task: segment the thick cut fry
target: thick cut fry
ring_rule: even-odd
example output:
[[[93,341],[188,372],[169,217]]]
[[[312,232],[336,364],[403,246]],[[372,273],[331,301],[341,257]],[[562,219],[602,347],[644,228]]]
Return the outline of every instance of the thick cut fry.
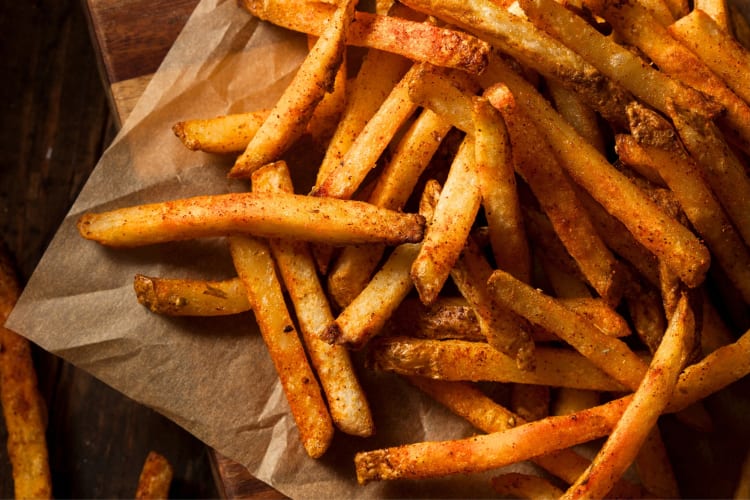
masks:
[[[474,156],[474,141],[467,137],[462,144],[452,164],[435,210],[435,214],[426,231],[420,251],[412,266],[411,275],[421,300],[426,304],[433,303],[448,277],[468,237],[481,203],[481,196],[475,173]]]
[[[614,216],[627,227],[636,240],[670,265],[688,285],[694,287],[702,282],[710,263],[710,254],[693,233],[663,212],[623,175],[614,169],[596,149],[589,145],[554,111],[546,100],[532,87],[498,59],[494,58],[491,65],[485,73],[488,79],[496,81],[502,80],[511,90],[519,103],[546,136],[568,174]]]
[[[154,451],[150,451],[147,457],[140,474],[135,496],[136,499],[150,500],[167,499],[173,476],[173,470],[171,465],[165,457]]]
[[[575,51],[600,71],[627,89],[635,96],[669,116],[673,103],[710,119],[722,110],[699,92],[685,85],[650,66],[635,54],[599,32],[584,20],[554,0],[520,0],[521,6],[533,22]]]
[[[481,73],[486,65],[489,46],[483,41],[461,32],[390,16],[376,15],[358,11],[346,35],[347,44],[368,47],[399,54],[415,61],[429,62],[435,65],[459,69],[476,74]],[[255,16],[286,28],[314,35],[321,34],[334,7],[318,2],[306,2],[304,8],[300,9],[298,3],[290,0],[243,0],[242,5]]]
[[[229,238],[230,249],[235,267],[246,288],[248,298],[282,386],[298,429],[301,441],[308,454],[315,459],[322,456],[330,445],[334,432],[333,423],[316,378],[309,364],[303,347],[286,306],[269,247],[266,243],[254,238],[237,236]]]
[[[692,350],[695,339],[695,319],[689,306],[687,296],[683,295],[671,319],[665,335],[641,384],[606,442],[595,458],[590,468],[566,492],[565,498],[603,498],[610,490],[616,480],[621,476],[634,460],[642,443],[646,440],[657,420],[671,398],[681,371],[685,365]]]
[[[434,154],[451,127],[449,123],[430,110],[424,110],[404,135],[396,148],[390,161],[382,171],[368,201],[374,205],[393,210],[400,210],[408,200],[421,174],[425,170]],[[328,291],[339,306],[345,307],[363,290],[381,258],[384,250],[383,245],[366,245],[368,246],[344,247],[328,276]]]
[[[287,238],[325,243],[334,245],[376,242],[392,244],[421,241],[423,234],[424,218],[416,214],[407,214],[381,209],[362,202],[311,197],[291,194],[231,193],[214,196],[203,196],[124,208],[102,213],[86,213],[79,219],[78,228],[82,236],[108,246],[131,247],[186,239],[244,233],[262,237]]]
[[[719,76],[715,73],[684,45],[673,38],[662,24],[644,7],[635,0],[618,2],[616,6],[611,2],[599,0],[586,0],[586,4],[606,19],[626,42],[639,48],[658,66],[660,71],[706,94],[723,106],[724,112],[718,119],[724,130],[729,131],[738,144],[745,151],[750,151],[750,106],[728,88]]]
[[[216,281],[159,278],[137,274],[134,279],[134,288],[138,301],[154,313],[172,316],[214,316],[238,314],[250,310],[250,305],[247,299],[246,291],[242,281],[238,278]]]
[[[742,46],[707,14],[699,9],[695,9],[689,14],[683,17],[669,27],[669,33],[694,52],[734,90],[746,102],[750,103],[750,88],[747,75],[750,74],[750,51]]]
[[[618,339],[607,336],[582,316],[561,305],[552,298],[521,282],[501,270],[495,270],[488,281],[489,290],[499,303],[532,322],[546,328],[571,345],[594,364],[614,379],[631,389],[638,387],[646,371],[646,367],[639,357],[629,349],[625,343]]]
[[[253,136],[244,152],[238,157],[229,173],[230,178],[247,178],[254,171],[266,164],[280,159],[281,154],[297,139],[304,133],[317,105],[323,98],[325,94],[333,91],[337,72],[343,60],[346,44],[346,34],[353,19],[357,0],[346,0],[331,16],[330,22],[301,65],[289,86],[286,88],[267,118]]]
[[[607,391],[619,391],[626,390],[625,386],[615,381],[585,358],[572,350],[540,346],[535,351],[536,366],[534,371],[519,369],[515,360],[501,353],[486,343],[455,340],[436,341],[398,337],[384,338],[373,347],[372,354],[376,368],[406,375],[416,375],[444,380],[461,381],[488,381],[511,382]]]
[[[241,153],[246,149],[250,141],[262,124],[267,118],[270,112],[269,110],[259,110],[259,111],[221,116],[208,119],[195,119],[178,122],[173,126],[172,130],[188,149],[213,153]]]
[[[9,259],[4,251],[0,251],[0,400],[7,430],[7,449],[12,469],[14,492],[16,498],[52,498],[52,488],[45,431],[46,421],[46,407],[37,386],[37,376],[33,365],[30,342],[3,326],[20,295],[20,287]]]
[[[704,180],[698,168],[690,158],[658,148],[638,143],[632,136],[617,136],[616,147],[621,160],[626,163],[644,163],[657,170],[679,201],[684,212],[696,230],[704,239],[718,264],[722,266],[729,278],[743,297],[746,302],[750,303],[750,252],[735,228],[727,217],[719,202]]]
[[[358,436],[370,436],[374,431],[374,424],[367,399],[354,371],[348,352],[341,346],[332,345],[323,339],[323,333],[333,319],[326,296],[319,281],[314,260],[307,243],[288,240],[271,240],[270,245],[284,283],[292,301],[310,359],[326,396],[331,416],[335,425],[344,432]],[[253,190],[269,192],[293,192],[293,187],[288,170],[282,161],[262,168],[252,176]]]
[[[540,131],[522,107],[518,105],[507,87],[495,86],[490,95],[492,104],[500,111],[508,127],[516,169],[529,186],[552,224],[560,240],[573,258],[591,286],[612,305],[619,301],[622,287],[617,273],[618,263],[594,227],[590,217],[580,201],[569,179],[564,173],[554,153]]]
[[[487,0],[406,0],[405,4],[414,9],[434,16],[476,34],[504,52],[512,56],[528,67],[535,70],[544,76],[559,81],[573,92],[581,96],[593,107],[610,121],[625,126],[624,106],[633,99],[630,94],[607,78],[577,54],[545,33],[523,17],[515,15]]]
[[[539,476],[529,474],[517,473],[505,473],[491,478],[491,485],[496,492],[502,495],[514,498],[539,499],[549,499],[558,498],[564,493],[561,489],[554,485],[548,480]]]
[[[376,113],[367,123],[340,162],[312,192],[317,196],[347,199],[352,197],[367,175],[376,165],[378,159],[406,120],[416,111],[417,107],[409,98],[407,83],[413,74],[419,70],[420,65],[415,65],[393,89]]]

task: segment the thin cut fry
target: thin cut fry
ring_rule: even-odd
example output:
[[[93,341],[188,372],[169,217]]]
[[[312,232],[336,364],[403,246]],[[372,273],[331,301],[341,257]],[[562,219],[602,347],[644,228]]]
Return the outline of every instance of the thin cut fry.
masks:
[[[332,15],[329,24],[299,68],[293,80],[284,91],[266,120],[256,132],[242,155],[238,157],[229,173],[229,177],[246,178],[253,172],[265,164],[278,160],[284,151],[303,134],[318,104],[327,92],[333,92],[337,73],[344,57],[348,27],[352,23],[357,0],[346,0]]]
[[[46,423],[46,407],[37,386],[37,378],[31,355],[31,345],[26,339],[2,326],[6,321],[20,294],[20,287],[8,257],[4,252],[0,252],[0,398],[7,431],[7,449],[12,469],[15,498],[52,498],[52,488],[45,431]]]
[[[358,11],[346,35],[347,44],[368,47],[399,54],[415,61],[429,62],[435,65],[459,69],[475,74],[481,73],[486,65],[489,46],[483,41],[461,32],[391,16],[376,15]],[[320,36],[334,7],[317,2],[305,2],[304,9],[300,9],[297,3],[290,0],[243,0],[242,5],[255,16],[286,28]]]
[[[285,286],[291,298],[310,359],[326,396],[331,416],[335,425],[344,432],[358,436],[370,436],[374,431],[374,424],[367,399],[354,371],[348,352],[341,346],[332,345],[323,339],[323,333],[333,319],[327,299],[319,281],[314,261],[307,243],[289,240],[271,240],[270,245]],[[255,172],[252,179],[254,191],[277,192],[293,192],[293,187],[288,170],[283,162],[276,162]]]
[[[152,312],[172,316],[208,316],[231,315],[249,311],[250,307],[244,286],[238,277],[220,281],[157,278],[138,274],[134,277],[134,288],[138,301]]]
[[[151,451],[148,455],[141,471],[135,495],[136,499],[152,500],[167,499],[173,476],[173,470],[171,465],[165,457],[155,451]]]
[[[602,448],[598,453],[589,469],[568,489],[564,498],[603,498],[610,490],[617,478],[621,476],[634,460],[641,445],[648,436],[658,417],[667,405],[677,384],[678,377],[690,354],[695,340],[695,319],[689,306],[687,296],[683,295],[671,319],[666,332],[640,387],[634,394],[633,398]]]
[[[273,259],[268,245],[261,240],[248,237],[237,236],[229,238],[230,249],[237,273],[245,285],[250,303],[270,356],[274,364],[299,432],[301,442],[309,455],[314,458],[322,456],[329,447],[334,431],[332,420],[323,398],[316,378],[309,364],[303,347],[286,306],[279,281],[276,276]]]
[[[421,241],[424,219],[416,214],[407,214],[381,209],[362,202],[311,197],[289,194],[231,193],[213,196],[202,196],[117,209],[109,212],[84,214],[79,220],[78,228],[82,236],[108,246],[129,247],[202,237],[221,236],[236,233],[245,233],[261,237],[283,237],[338,245],[368,242],[400,243]]]
[[[270,110],[259,110],[259,111],[221,116],[208,119],[195,119],[178,122],[173,127],[173,131],[188,149],[213,153],[240,153],[246,149],[250,141],[270,113]]]
[[[502,495],[514,498],[539,499],[548,499],[559,498],[563,493],[563,491],[546,479],[536,475],[517,473],[505,473],[491,478],[491,485],[496,492]]]

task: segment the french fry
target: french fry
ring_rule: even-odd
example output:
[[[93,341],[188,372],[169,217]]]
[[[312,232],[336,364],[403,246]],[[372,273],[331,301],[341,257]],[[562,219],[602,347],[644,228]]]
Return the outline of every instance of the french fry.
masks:
[[[567,46],[574,50],[605,75],[617,82],[637,97],[657,109],[668,115],[672,108],[672,103],[705,117],[712,118],[720,112],[721,108],[710,101],[702,94],[646,64],[641,58],[603,35],[581,18],[554,0],[520,0],[520,4],[524,11],[535,24],[554,36]]]
[[[618,172],[591,146],[585,143],[578,135],[551,107],[547,101],[500,60],[495,57],[485,74],[489,80],[502,81],[510,88],[518,102],[523,102],[523,108],[544,132],[566,171],[577,183],[591,194],[612,215],[625,225],[637,241],[670,265],[687,284],[694,287],[702,283],[711,260],[709,252],[689,230],[665,214],[634,185]]]
[[[582,316],[561,305],[552,298],[521,282],[501,270],[495,270],[490,277],[487,284],[490,291],[499,303],[520,315],[554,333],[574,348],[611,377],[631,389],[637,388],[646,371],[646,366],[636,354],[621,340],[607,336]]]
[[[599,124],[599,120],[593,109],[589,106],[577,95],[567,89],[558,82],[554,81],[547,81],[547,85],[551,97],[557,110],[571,125],[576,131],[601,153],[605,154],[606,150],[605,139]]]
[[[137,274],[134,279],[134,288],[138,301],[152,312],[172,316],[215,316],[237,314],[251,310],[247,298],[245,287],[239,278],[231,278],[226,280],[216,281],[159,278]]]
[[[270,110],[261,110],[253,112],[234,114],[207,119],[195,119],[177,122],[172,129],[175,134],[188,149],[220,154],[233,153],[240,153],[246,149],[250,141],[262,124],[268,117]]]
[[[309,456],[316,458],[321,457],[329,447],[334,433],[332,419],[324,400],[317,380],[307,360],[305,352],[285,303],[280,284],[276,275],[273,259],[268,244],[258,239],[244,236],[229,237],[229,245],[235,267],[246,288],[247,294],[257,322],[282,386],[299,432],[300,440]]]
[[[141,499],[145,500],[152,499],[167,499],[173,476],[173,468],[167,459],[162,455],[152,450],[147,456],[141,471],[135,495],[135,499]]]
[[[703,62],[724,79],[728,86],[746,102],[750,103],[750,90],[747,85],[747,75],[750,70],[750,52],[745,48],[706,13],[698,9],[694,9],[687,15],[681,18],[668,28],[670,34],[698,55]]]
[[[463,297],[441,297],[427,307],[418,298],[406,298],[393,314],[387,327],[394,335],[407,334],[412,337],[439,340],[452,339],[476,341],[482,341],[487,340],[482,332],[473,309]]]
[[[349,434],[360,436],[370,436],[374,431],[374,423],[366,397],[354,371],[348,352],[341,346],[331,345],[323,339],[323,333],[333,319],[329,304],[318,278],[313,258],[306,243],[288,240],[270,240],[270,247],[287,290],[293,303],[300,328],[311,361],[327,399],[329,411],[336,427]],[[257,170],[252,178],[253,190],[263,192],[294,192],[288,170],[283,162],[277,162]]]
[[[486,65],[489,46],[483,41],[461,32],[396,17],[372,14],[358,11],[345,36],[349,45],[369,47],[402,55],[415,61],[429,62],[436,65],[460,69],[474,74],[481,73]],[[300,10],[297,3],[286,0],[267,1],[255,0],[243,0],[242,5],[251,13],[259,18],[289,29],[320,36],[334,7],[319,2],[305,2],[304,9]]]
[[[585,318],[598,328],[604,334],[611,337],[627,337],[632,333],[629,326],[623,317],[614,309],[600,299],[594,298],[561,298],[557,300],[564,306]]]
[[[551,411],[551,415],[567,415],[596,406],[600,403],[600,393],[593,391],[580,389],[566,388],[558,388],[552,402]]]
[[[718,264],[722,266],[733,283],[742,294],[746,302],[750,302],[750,251],[727,217],[719,202],[705,182],[698,168],[690,158],[659,148],[639,143],[631,136],[618,136],[616,142],[617,151],[623,162],[647,164],[658,171],[660,175],[669,186],[678,199],[684,212],[696,230],[704,239]]]
[[[328,145],[338,126],[340,117],[346,105],[348,78],[348,62],[345,56],[338,68],[331,91],[325,94],[317,105],[308,123],[306,131],[312,138],[313,142],[323,150],[327,150]],[[312,50],[318,38],[313,36],[308,36],[308,48]]]
[[[530,474],[516,473],[505,473],[491,478],[491,484],[494,490],[501,495],[508,496],[515,498],[537,499],[552,498],[559,498],[564,492],[548,480],[542,477]]]
[[[121,247],[139,246],[178,240],[245,233],[260,237],[291,238],[337,245],[379,241],[386,243],[418,242],[422,239],[424,218],[416,214],[407,214],[381,209],[362,202],[309,197],[289,194],[230,193],[213,196],[203,196],[122,208],[107,212],[83,214],[77,223],[82,236],[108,246]]]
[[[669,402],[678,380],[678,376],[687,362],[695,340],[695,321],[687,296],[683,295],[671,319],[662,341],[641,384],[607,440],[593,461],[591,466],[567,491],[563,498],[602,498],[609,492],[615,480],[621,476],[634,460],[642,443],[645,441],[660,415]]]
[[[244,152],[237,158],[229,173],[230,177],[238,178],[247,177],[263,165],[279,159],[281,154],[304,133],[317,105],[323,98],[325,94],[333,91],[337,73],[344,57],[348,27],[353,22],[356,0],[346,0],[331,16],[331,21],[304,60],[290,84],[284,91],[267,118],[253,136]]]
[[[9,258],[3,250],[0,254],[0,401],[7,431],[7,449],[12,471],[14,493],[16,498],[52,498],[52,484],[45,431],[47,417],[45,404],[37,386],[37,377],[32,360],[30,343],[24,338],[3,326],[20,295],[21,289]]]
[[[383,337],[370,351],[376,368],[405,375],[414,375],[452,381],[491,381],[535,384],[556,387],[568,387],[607,391],[624,391],[626,387],[615,381],[585,358],[572,350],[553,347],[538,346],[535,351],[535,371],[519,369],[515,360],[501,353],[486,343],[455,340],[438,341],[400,337]]]

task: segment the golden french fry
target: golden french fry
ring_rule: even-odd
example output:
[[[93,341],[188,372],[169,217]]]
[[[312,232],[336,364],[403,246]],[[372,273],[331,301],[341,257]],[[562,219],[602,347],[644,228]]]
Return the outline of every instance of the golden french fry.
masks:
[[[422,240],[424,220],[421,216],[380,209],[364,202],[311,197],[291,194],[231,193],[213,196],[203,196],[122,208],[107,212],[85,214],[78,220],[78,228],[82,236],[108,246],[131,247],[186,239],[244,233],[262,237],[288,238],[326,243],[334,245],[374,242],[395,244]]]
[[[588,105],[577,95],[566,88],[556,81],[548,81],[547,86],[551,97],[557,110],[571,125],[575,130],[600,152],[604,154],[606,152],[605,139],[601,130],[597,116],[593,109]]]
[[[250,141],[270,113],[267,109],[253,112],[234,114],[207,119],[195,119],[178,122],[173,126],[172,130],[188,149],[213,153],[239,153],[245,150]]]
[[[328,93],[326,93],[317,105],[308,123],[306,131],[312,138],[313,142],[319,146],[322,150],[327,150],[328,145],[336,130],[341,116],[346,105],[347,96],[348,92],[347,88],[348,82],[348,67],[347,58],[344,56],[335,77],[332,90]],[[308,36],[308,45],[309,49],[313,48],[318,37]]]
[[[705,64],[722,77],[729,87],[746,102],[750,103],[750,89],[747,84],[747,76],[750,69],[750,50],[745,48],[706,13],[698,9],[695,9],[668,27],[669,33],[698,55]]]
[[[320,283],[312,255],[306,243],[288,240],[270,240],[270,247],[287,290],[293,303],[300,328],[311,361],[327,399],[331,416],[336,427],[349,434],[360,436],[370,436],[374,431],[374,423],[366,397],[354,371],[348,352],[341,346],[331,345],[323,339],[323,333],[333,319],[328,301]],[[253,190],[263,192],[294,192],[288,170],[283,162],[278,162],[257,170],[252,177]]]
[[[284,151],[303,134],[318,104],[327,92],[333,91],[337,73],[344,57],[348,27],[353,22],[356,0],[347,0],[331,15],[330,22],[301,65],[288,87],[286,88],[267,118],[253,136],[244,152],[238,157],[229,173],[229,177],[246,177],[265,164],[278,160]]]
[[[710,262],[709,252],[692,232],[664,213],[631,182],[619,172],[591,146],[587,144],[551,107],[547,101],[532,87],[497,58],[493,58],[491,65],[483,75],[491,81],[503,81],[511,90],[519,103],[544,133],[564,168],[574,181],[591,194],[612,215],[625,225],[637,241],[670,265],[687,284],[694,287],[702,283]]]
[[[213,316],[239,314],[250,310],[250,305],[247,299],[245,287],[239,278],[231,278],[226,280],[216,281],[159,278],[137,274],[134,279],[134,288],[138,301],[154,313],[172,316]]]
[[[656,352],[643,381],[634,394],[633,398],[602,448],[594,459],[591,466],[567,491],[564,498],[603,498],[610,490],[614,483],[634,461],[639,449],[648,436],[660,415],[669,402],[678,380],[678,376],[687,362],[695,341],[695,319],[689,305],[687,296],[683,295],[679,302],[659,347]]]
[[[550,499],[559,498],[564,492],[548,480],[542,477],[529,474],[515,473],[505,473],[491,478],[491,485],[496,492],[502,495],[514,498],[539,499]]]
[[[368,47],[402,55],[415,61],[429,62],[435,65],[459,69],[475,74],[481,73],[486,65],[489,46],[483,41],[461,32],[401,18],[367,13],[358,11],[346,34],[347,44]],[[320,35],[334,7],[318,2],[306,2],[301,12],[298,3],[287,0],[243,0],[242,5],[255,16],[286,28],[314,35]]]
[[[620,84],[640,99],[666,114],[670,114],[673,104],[692,110],[696,114],[710,118],[716,116],[722,109],[696,90],[685,85],[650,66],[634,53],[601,34],[584,20],[554,0],[520,0],[520,4],[524,11],[535,24],[554,36],[579,54],[600,71]]]
[[[11,263],[3,248],[0,252],[0,401],[7,431],[7,449],[12,471],[14,493],[16,498],[52,498],[52,481],[49,466],[48,452],[45,431],[47,417],[45,404],[37,386],[37,377],[31,354],[31,345],[26,339],[3,326],[20,295],[21,290]]]
[[[561,298],[557,300],[564,306],[587,319],[603,333],[608,336],[613,337],[626,337],[632,333],[627,322],[617,311],[600,299],[594,298],[578,297],[580,298]]]
[[[511,382],[607,391],[624,391],[626,387],[615,381],[581,355],[569,349],[539,346],[535,350],[535,371],[519,369],[515,360],[501,353],[486,343],[457,340],[428,340],[403,337],[383,337],[372,350],[373,360],[377,368],[405,375],[416,375],[444,380],[463,381],[488,381]]]
[[[330,445],[334,431],[333,423],[316,378],[307,360],[305,352],[287,308],[268,245],[259,239],[241,236],[229,237],[229,245],[235,267],[245,286],[252,309],[271,358],[274,364],[299,432],[301,442],[310,457],[317,458],[323,455]]]
[[[634,163],[646,164],[656,169],[678,199],[684,212],[696,230],[703,238],[719,265],[723,267],[734,285],[740,291],[746,302],[750,302],[750,252],[735,228],[727,217],[719,202],[703,179],[699,169],[689,157],[644,144],[640,144],[631,136],[617,136],[616,141],[616,148],[620,158],[625,164]]]
[[[623,341],[606,335],[582,316],[565,307],[554,299],[523,283],[501,270],[495,270],[490,277],[487,284],[492,295],[499,303],[532,322],[541,326],[555,334],[574,348],[611,377],[632,390],[638,387],[646,371],[646,366],[641,360]]]
[[[147,456],[141,471],[135,495],[136,499],[150,500],[167,499],[173,476],[173,470],[171,465],[165,457],[155,451],[151,451]]]

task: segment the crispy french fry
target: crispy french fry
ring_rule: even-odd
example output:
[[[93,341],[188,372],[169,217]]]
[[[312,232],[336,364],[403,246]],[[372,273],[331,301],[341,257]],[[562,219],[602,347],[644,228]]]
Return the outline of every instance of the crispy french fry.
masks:
[[[552,99],[558,112],[571,124],[575,130],[600,152],[604,154],[606,152],[605,139],[602,132],[597,115],[592,108],[583,101],[580,97],[569,90],[556,81],[548,81],[547,85]]]
[[[750,69],[750,51],[744,47],[707,14],[699,9],[695,9],[687,15],[681,18],[668,28],[670,34],[698,55],[705,64],[722,77],[729,87],[747,102],[750,103],[750,89],[747,84],[747,76]]]
[[[616,480],[621,476],[634,460],[642,443],[646,440],[661,413],[668,404],[677,383],[679,374],[685,365],[692,350],[695,339],[695,321],[687,296],[683,295],[671,319],[665,335],[641,384],[607,440],[593,461],[591,467],[566,491],[565,498],[602,498],[608,493]]]
[[[581,18],[554,0],[520,0],[521,6],[533,22],[574,50],[600,71],[620,84],[640,99],[666,114],[671,113],[672,103],[691,110],[695,113],[710,118],[715,116],[722,110],[699,92],[671,78],[655,69],[633,53],[600,33]]]
[[[250,305],[247,299],[245,287],[239,278],[231,278],[226,280],[216,281],[159,278],[137,274],[134,279],[134,288],[138,301],[152,312],[172,316],[209,316],[230,315],[250,311]]]
[[[287,194],[231,193],[214,196],[202,196],[124,208],[102,213],[86,213],[79,219],[78,228],[82,236],[108,246],[129,247],[202,237],[219,236],[235,233],[245,233],[261,237],[283,237],[338,245],[380,241],[387,243],[418,242],[422,239],[424,218],[416,214],[406,214],[377,208],[367,203]]]
[[[597,327],[601,332],[610,337],[626,337],[632,333],[625,319],[614,309],[600,299],[592,298],[579,297],[577,298],[561,298],[557,300],[564,306],[578,314],[584,317]]]
[[[559,304],[556,300],[521,282],[501,270],[495,270],[488,280],[489,290],[500,304],[510,309],[535,324],[541,325],[571,345],[594,364],[614,379],[631,389],[638,387],[646,371],[646,366],[636,354],[621,340],[607,336],[582,316]]]
[[[338,68],[331,91],[325,94],[317,105],[308,123],[306,131],[317,145],[323,150],[327,150],[328,145],[338,126],[339,120],[346,106],[348,78],[348,66],[347,59],[345,56]],[[308,47],[311,51],[318,38],[313,36],[308,36]]]
[[[0,252],[0,401],[7,431],[7,449],[12,469],[14,493],[16,498],[52,498],[52,481],[49,466],[48,452],[45,431],[47,417],[45,404],[37,386],[37,377],[31,354],[31,345],[26,339],[3,326],[20,295],[21,289],[9,258],[3,248]]]
[[[402,337],[390,337],[380,340],[372,351],[373,360],[377,368],[405,375],[415,375],[446,380],[481,381],[479,380],[511,382],[544,385],[556,387],[569,387],[608,391],[624,391],[626,387],[615,381],[581,355],[569,349],[539,346],[535,351],[535,371],[519,369],[514,359],[504,355],[486,343],[455,340],[427,340]]]
[[[354,371],[348,352],[341,346],[331,345],[323,339],[323,333],[333,318],[328,301],[319,281],[312,255],[306,243],[288,240],[270,240],[270,247],[287,290],[294,305],[301,332],[311,361],[327,399],[330,413],[336,427],[349,434],[360,436],[370,436],[374,431],[374,423],[366,397]],[[294,192],[288,170],[283,162],[276,162],[255,172],[252,179],[254,191],[269,192]]]
[[[302,444],[309,455],[314,458],[322,456],[330,445],[334,431],[332,420],[316,378],[307,360],[305,352],[285,303],[280,284],[276,275],[273,259],[267,243],[255,238],[240,236],[229,237],[229,245],[235,267],[246,288],[248,298],[282,386],[298,429]]]
[[[173,126],[172,130],[188,149],[213,153],[239,153],[245,150],[250,141],[270,113],[267,109],[253,112],[234,114],[207,119],[195,119],[178,122]]]
[[[353,22],[356,0],[347,0],[331,15],[330,22],[301,65],[289,86],[286,88],[267,118],[253,136],[244,152],[236,160],[229,173],[229,177],[246,178],[253,172],[265,164],[278,160],[283,152],[304,133],[317,105],[323,98],[325,94],[333,91],[337,73],[344,57],[348,27]]]
[[[634,185],[618,172],[591,146],[585,143],[578,135],[551,107],[541,95],[498,59],[494,58],[485,74],[489,80],[502,81],[510,88],[519,103],[523,103],[523,108],[543,131],[568,174],[614,216],[627,227],[636,240],[670,265],[687,284],[694,287],[702,283],[710,262],[709,252],[692,232],[665,214]]]
[[[167,499],[173,476],[173,468],[167,459],[162,455],[152,450],[147,456],[141,471],[135,495],[136,499],[148,500]]]
[[[369,47],[399,54],[415,61],[429,62],[436,65],[459,69],[472,73],[480,73],[486,65],[489,48],[486,42],[461,32],[395,17],[358,12],[346,35],[347,43],[351,45]],[[255,16],[286,28],[314,35],[320,35],[334,7],[319,2],[306,2],[304,8],[300,10],[297,3],[286,0],[269,1],[253,0],[243,0],[242,5]]]
[[[529,474],[517,473],[505,473],[491,478],[491,484],[493,488],[497,493],[515,498],[538,499],[548,499],[559,498],[564,492],[548,480],[542,477]]]

